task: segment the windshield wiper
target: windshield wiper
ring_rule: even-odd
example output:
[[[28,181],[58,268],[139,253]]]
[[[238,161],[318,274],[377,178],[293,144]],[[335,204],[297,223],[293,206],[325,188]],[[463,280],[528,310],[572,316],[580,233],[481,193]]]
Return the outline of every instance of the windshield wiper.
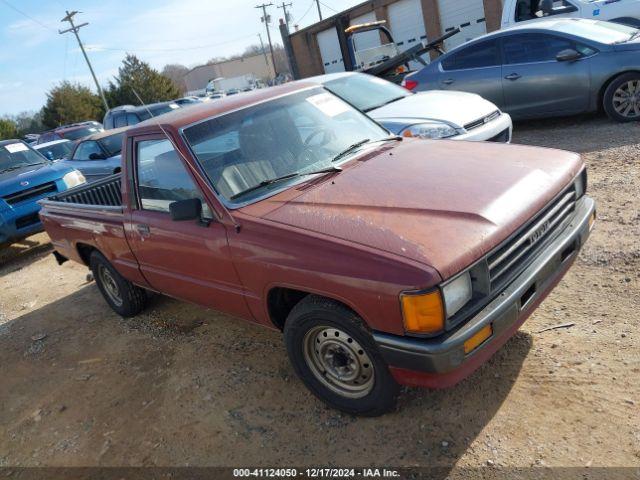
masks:
[[[303,176],[309,176],[319,174],[336,172],[340,172],[343,170],[341,168],[333,166],[327,168],[310,172],[298,172],[292,173],[271,179],[265,180],[243,191],[233,195],[230,197],[230,200],[234,200],[240,197],[264,187],[271,185],[290,179]]]
[[[364,110],[362,110],[366,113],[390,104],[400,100],[404,98],[406,98],[406,96],[400,96],[391,99],[382,103],[381,104],[370,107]]]
[[[31,166],[41,165],[43,163],[36,163],[32,164],[25,164],[17,165],[0,170],[2,173],[7,172],[23,168]]]
[[[372,139],[367,138],[353,144],[349,146],[345,149],[339,153],[333,158],[332,162],[334,162],[338,161],[351,153],[360,147],[372,141],[370,140]]]

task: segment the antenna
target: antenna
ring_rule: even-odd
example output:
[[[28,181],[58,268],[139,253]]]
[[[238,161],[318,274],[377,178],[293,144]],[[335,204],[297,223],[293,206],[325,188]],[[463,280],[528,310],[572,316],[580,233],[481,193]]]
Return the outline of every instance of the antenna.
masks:
[[[181,151],[157,119],[152,113],[135,89],[132,87],[131,89],[138,100],[162,132],[167,139],[172,145],[174,149],[183,160],[186,165],[201,182],[206,185],[209,183],[207,179],[205,179],[195,167],[193,167],[189,161]],[[223,202],[218,202],[231,220],[237,233],[240,231],[240,224],[238,224],[233,216],[224,204]]]

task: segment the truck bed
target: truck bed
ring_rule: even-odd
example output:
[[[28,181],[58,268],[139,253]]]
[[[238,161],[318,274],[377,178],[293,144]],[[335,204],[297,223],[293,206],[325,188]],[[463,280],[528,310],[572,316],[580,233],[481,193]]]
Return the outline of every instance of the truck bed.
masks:
[[[44,206],[52,206],[58,203],[67,203],[75,206],[104,207],[116,208],[122,210],[121,178],[121,174],[119,173],[92,183],[82,185],[53,196],[49,197],[40,203]]]

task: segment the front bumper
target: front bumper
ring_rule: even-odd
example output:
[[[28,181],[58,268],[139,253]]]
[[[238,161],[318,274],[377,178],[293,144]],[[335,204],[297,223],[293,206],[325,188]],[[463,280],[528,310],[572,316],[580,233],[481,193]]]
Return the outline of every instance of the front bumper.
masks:
[[[38,216],[40,206],[34,202],[30,202],[0,214],[0,243],[3,243],[16,241],[43,230],[43,227]]]
[[[512,120],[509,114],[503,112],[498,118],[486,124],[476,128],[464,134],[450,138],[454,140],[481,141],[498,141],[492,139],[500,138],[503,143],[510,143],[512,138],[513,126]]]
[[[560,280],[575,259],[589,236],[592,218],[595,214],[595,201],[585,196],[576,203],[576,211],[572,221],[533,262],[481,311],[458,329],[433,339],[422,339],[379,333],[373,335],[383,357],[391,368],[392,373],[400,383],[417,386],[446,387],[453,385],[469,375],[496,352],[517,330]],[[493,333],[484,343],[466,355],[463,344],[487,325],[491,325]]]

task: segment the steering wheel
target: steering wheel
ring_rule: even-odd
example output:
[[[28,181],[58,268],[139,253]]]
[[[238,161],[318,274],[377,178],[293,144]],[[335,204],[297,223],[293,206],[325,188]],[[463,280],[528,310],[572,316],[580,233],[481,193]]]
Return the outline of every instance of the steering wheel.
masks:
[[[320,135],[323,135],[322,142],[314,147],[321,147],[329,143],[333,139],[334,135],[333,131],[327,128],[321,128],[316,130],[315,130],[305,139],[304,144],[305,149],[309,149],[313,146],[311,144],[313,139],[314,139]]]

